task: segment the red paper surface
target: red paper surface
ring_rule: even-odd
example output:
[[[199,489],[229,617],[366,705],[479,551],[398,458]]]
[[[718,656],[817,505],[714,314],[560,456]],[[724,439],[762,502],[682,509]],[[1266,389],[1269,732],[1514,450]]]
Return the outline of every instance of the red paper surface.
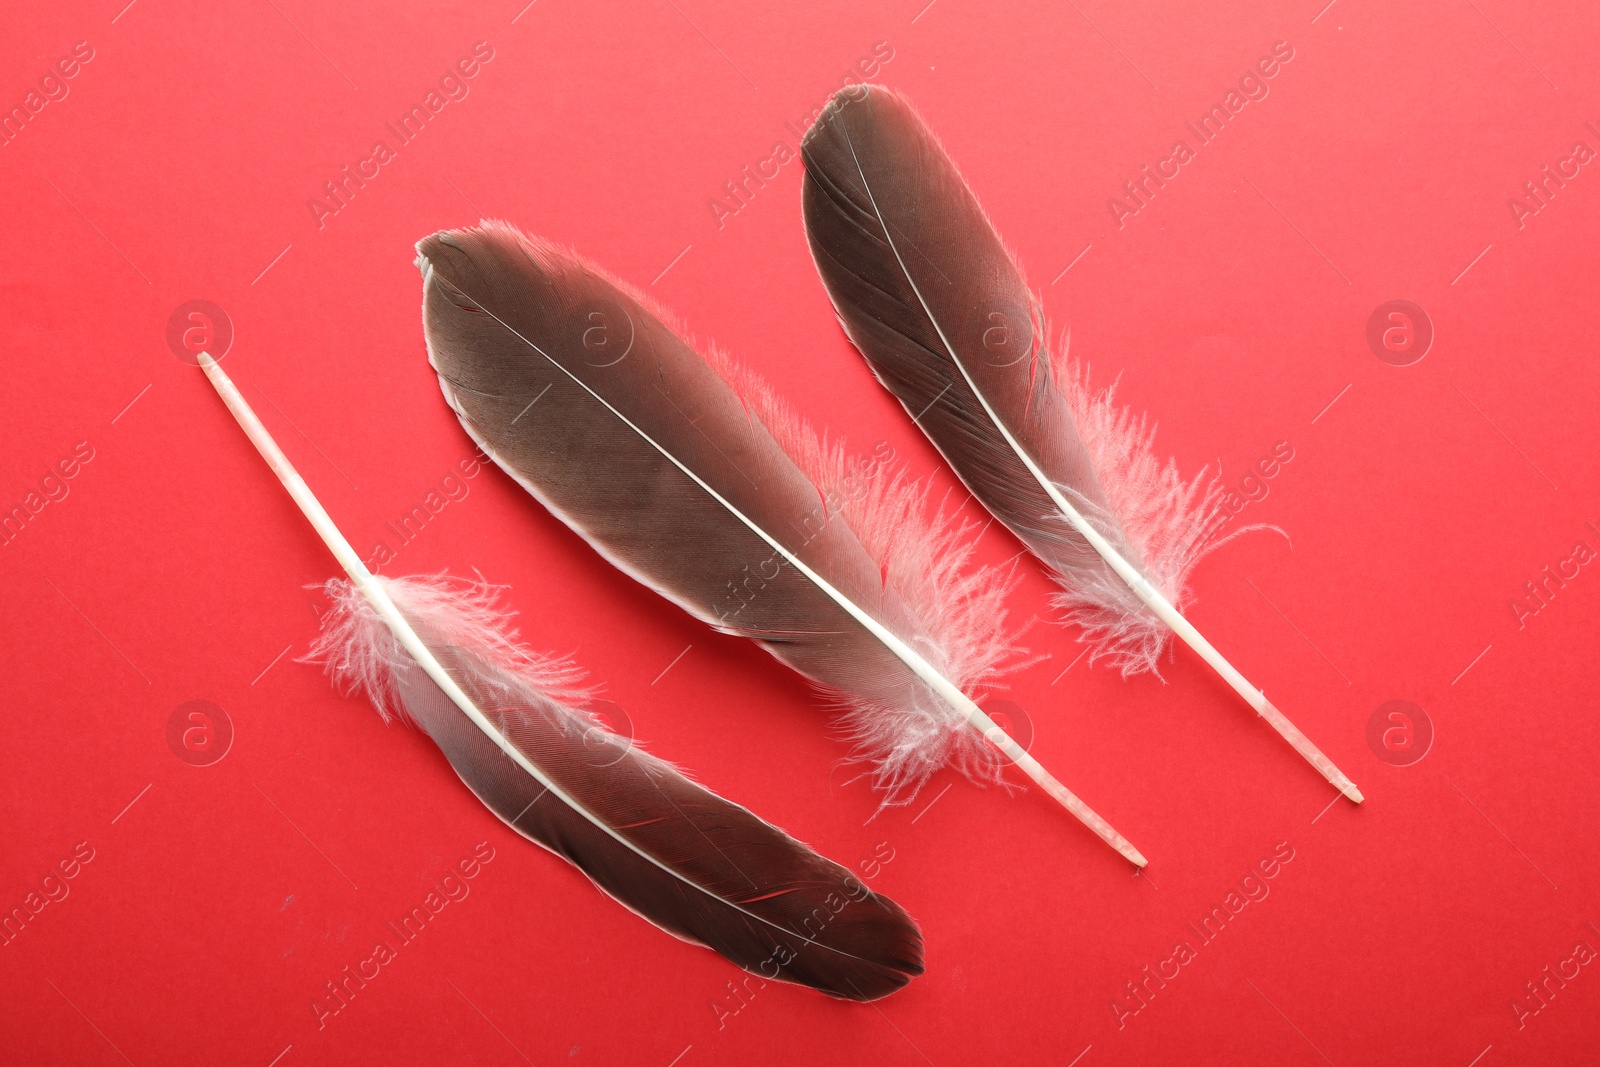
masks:
[[[1593,1062],[1600,980],[1594,808],[1600,539],[1594,409],[1600,126],[1599,19],[1587,5],[1286,3],[724,3],[342,4],[111,2],[17,8],[0,40],[0,106],[15,107],[0,158],[6,379],[0,505],[36,506],[0,547],[5,645],[0,908],[40,906],[0,948],[0,1060],[17,1064],[639,1063],[1538,1064]],[[1160,422],[1158,446],[1190,471],[1218,462],[1249,522],[1281,527],[1236,539],[1198,568],[1193,621],[1367,791],[1362,808],[1345,803],[1186,651],[1155,681],[1088,666],[1071,631],[1036,622],[1026,640],[1040,658],[1000,695],[1024,710],[1036,755],[1153,859],[1144,878],[1034,790],[1012,797],[941,774],[914,805],[878,815],[806,686],[752,645],[714,634],[611,568],[495,469],[451,477],[471,449],[425,366],[412,243],[430,231],[495,215],[569,244],[640,286],[772,380],[813,422],[867,452],[880,442],[942,490],[957,484],[845,341],[809,260],[800,223],[798,133],[853,70],[905,90],[934,125],[1096,378]],[[532,646],[577,654],[654,750],[846,864],[921,920],[928,973],[872,1007],[755,980],[649,927],[490,817],[419,734],[390,726],[301,663],[332,562],[197,372],[168,349],[168,318],[195,299],[221,307],[234,333],[226,366],[358,548],[390,546],[389,574],[471,570],[508,585]],[[428,927],[341,1004],[328,991],[474,850],[493,857]],[[1048,583],[1026,557],[1011,613],[1047,617]],[[1368,321],[1393,299],[1423,308],[1433,339],[1421,354],[1417,319]],[[390,128],[433,90],[440,107],[404,145]],[[1240,107],[1207,143],[1188,129],[1233,92]],[[441,506],[406,540],[392,526],[436,493]],[[1019,546],[991,527],[979,554],[1002,564]],[[1196,928],[1217,907],[1227,922],[1209,941]]]

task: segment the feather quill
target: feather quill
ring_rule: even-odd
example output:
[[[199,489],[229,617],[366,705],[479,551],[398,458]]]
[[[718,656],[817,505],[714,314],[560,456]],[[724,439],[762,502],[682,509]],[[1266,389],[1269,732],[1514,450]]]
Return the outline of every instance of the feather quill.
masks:
[[[1088,389],[1086,372],[1054,361],[1045,346],[1040,304],[957,168],[905,98],[879,86],[853,86],[837,93],[804,138],[803,212],[814,261],[847,333],[885,386],[897,397],[975,496],[1050,568],[1062,589],[1055,600],[1068,619],[1081,625],[1095,655],[1108,657],[1128,674],[1153,669],[1170,632],[1176,632],[1332,783],[1359,803],[1360,791],[1181,615],[1187,574],[1206,550],[1218,493],[1202,475],[1190,481],[1154,456],[1149,424]]]
[[[217,363],[203,354],[200,363],[236,418],[347,571],[350,581],[332,580],[325,589],[335,605],[313,650],[338,682],[366,693],[386,719],[397,716],[415,724],[435,742],[465,784],[510,828],[575,865],[607,894],[660,928],[688,942],[707,946],[748,971],[852,1000],[870,1001],[892,993],[922,971],[921,931],[895,902],[870,890],[847,870],[609,731],[580,709],[588,694],[578,670],[566,660],[537,656],[519,645],[489,586],[440,578],[384,579],[368,572]]]
[[[949,518],[918,528],[919,490],[854,467],[862,491],[846,491],[853,471],[839,448],[813,440],[765,389],[730,370],[738,391],[643,298],[576,257],[502,223],[436,234],[418,244],[427,348],[446,398],[484,452],[615,565],[721,631],[749,637],[846,704],[850,730],[891,801],[905,798],[947,761],[978,775],[994,772],[994,746],[1115,848],[1140,866],[1144,857],[991,721],[962,689],[988,680],[1005,652],[998,593],[982,579],[961,579],[960,534]]]

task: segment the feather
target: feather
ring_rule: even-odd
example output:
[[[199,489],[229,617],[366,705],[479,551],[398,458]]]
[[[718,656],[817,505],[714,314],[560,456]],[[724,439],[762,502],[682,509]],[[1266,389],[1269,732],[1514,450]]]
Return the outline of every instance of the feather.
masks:
[[[509,827],[573,864],[606,893],[653,924],[684,940],[709,947],[742,968],[768,978],[805,985],[837,997],[867,1002],[888,995],[922,972],[921,931],[895,902],[868,889],[848,871],[605,728],[580,709],[588,694],[579,671],[567,661],[535,655],[519,645],[489,586],[440,578],[381,579],[366,569],[216,362],[205,355],[200,363],[243,427],[351,577],[325,586],[334,606],[312,651],[339,683],[366,693],[386,720],[396,715],[415,724],[435,742],[465,784]]]
[[[341,684],[364,691],[386,718],[396,714],[420,727],[440,748],[464,783],[508,826],[577,866],[603,891],[661,928],[687,941],[709,947],[748,971],[805,985],[848,999],[871,1000],[895,991],[921,972],[921,934],[895,902],[871,892],[849,872],[600,725],[575,706],[587,698],[570,663],[530,655],[506,633],[487,587],[432,579],[375,579],[430,650],[489,720],[498,739],[469,720],[408,654],[370,602],[349,581],[331,581],[326,591],[334,604],[314,651]],[[540,772],[537,778],[502,749],[507,741]]]
[[[1359,802],[1355,786],[1181,616],[1188,572],[1205,553],[1220,494],[1204,474],[1189,480],[1154,456],[1150,424],[1088,388],[1086,372],[1052,358],[1045,343],[1042,308],[975,197],[932,133],[904,98],[880,86],[854,86],[837,93],[803,139],[803,212],[813,259],[847,333],[881,382],[898,398],[976,498],[1045,563],[1062,588],[1055,601],[1069,620],[1082,626],[1092,651],[1131,673],[1153,669],[1170,632],[1177,632],[1332,782]]]
[[[985,578],[963,579],[959,531],[949,518],[918,527],[918,489],[857,467],[852,471],[864,490],[847,491],[852,469],[839,448],[814,441],[761,386],[730,370],[742,393],[669,325],[662,313],[588,263],[500,222],[478,228],[438,233],[418,243],[429,356],[448,401],[484,452],[611,562],[716,629],[751,638],[848,706],[848,726],[890,801],[908,799],[937,767],[952,763],[981,778],[995,774],[996,748],[1122,853],[1142,865],[1138,853],[991,721],[962,689],[989,680],[1005,653],[1000,596]]]

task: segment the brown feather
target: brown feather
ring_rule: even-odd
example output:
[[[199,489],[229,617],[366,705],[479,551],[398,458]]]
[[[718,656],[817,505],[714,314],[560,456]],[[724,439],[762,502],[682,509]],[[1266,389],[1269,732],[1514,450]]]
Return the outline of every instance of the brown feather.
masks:
[[[741,967],[766,978],[803,984],[841,998],[868,1001],[891,993],[922,972],[920,931],[895,901],[874,893],[850,872],[603,727],[575,707],[572,667],[533,657],[484,624],[492,614],[483,588],[429,579],[377,579],[427,647],[493,725],[546,779],[548,788],[513,759],[439,688],[347,581],[328,584],[336,609],[328,614],[316,651],[343,682],[365,688],[381,709],[398,711],[430,736],[471,790],[510,827],[577,866],[602,890],[649,921],[682,939],[709,947]]]
[[[782,552],[792,553],[855,606],[918,651],[948,678],[955,656],[932,634],[835,506],[780,445],[753,408],[649,303],[579,258],[497,222],[435,235],[418,244],[424,275],[424,321],[431,361],[465,428],[495,461],[614,564],[716,628],[756,640],[781,661],[864,711],[852,728],[877,761],[881,785],[907,795],[947,761],[993,777],[999,762],[979,734],[898,655]]]
[[[880,86],[854,86],[838,92],[804,138],[803,210],[812,256],[847,333],[881,382],[897,397],[975,496],[1054,571],[1070,595],[1062,600],[1091,631],[1104,631],[1123,665],[1148,666],[1169,635],[1166,628],[1066,518],[1016,452],[1019,446],[1128,561],[1180,601],[1183,575],[1200,551],[1211,501],[1200,487],[1183,484],[1163,469],[1152,472],[1170,500],[1156,504],[1163,524],[1154,554],[1130,538],[1081,425],[1084,410],[1047,349],[1041,310],[1014,260],[948,154],[904,97]]]

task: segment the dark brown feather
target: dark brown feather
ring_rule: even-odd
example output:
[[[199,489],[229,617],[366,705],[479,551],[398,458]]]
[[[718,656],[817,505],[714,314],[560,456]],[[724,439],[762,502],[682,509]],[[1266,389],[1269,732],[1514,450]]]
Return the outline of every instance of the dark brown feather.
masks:
[[[838,92],[804,138],[803,212],[813,257],[846,331],[881,382],[895,394],[975,496],[1069,584],[1095,584],[1132,614],[1148,612],[1094,549],[1071,526],[998,427],[1003,425],[1038,465],[1136,566],[1143,566],[1119,525],[1046,349],[1041,312],[1020,271],[949,156],[903,96],[878,86],[854,86]]]

